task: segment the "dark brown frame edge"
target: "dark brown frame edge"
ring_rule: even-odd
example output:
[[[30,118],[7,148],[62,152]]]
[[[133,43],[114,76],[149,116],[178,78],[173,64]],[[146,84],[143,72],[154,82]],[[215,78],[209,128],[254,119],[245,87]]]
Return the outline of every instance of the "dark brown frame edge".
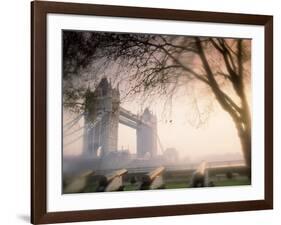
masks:
[[[100,220],[145,217],[168,216],[207,213],[214,213],[236,211],[271,209],[273,208],[273,17],[264,15],[256,15],[195,11],[147,8],[85,4],[52,2],[36,1],[31,3],[31,115],[31,223],[36,224]],[[216,203],[177,205],[127,208],[92,210],[77,211],[55,212],[47,213],[46,208],[47,191],[46,188],[46,151],[47,147],[46,136],[46,100],[46,46],[46,18],[48,13],[52,13],[107,16],[154,19],[209,22],[261,25],[265,27],[265,200],[260,200]]]

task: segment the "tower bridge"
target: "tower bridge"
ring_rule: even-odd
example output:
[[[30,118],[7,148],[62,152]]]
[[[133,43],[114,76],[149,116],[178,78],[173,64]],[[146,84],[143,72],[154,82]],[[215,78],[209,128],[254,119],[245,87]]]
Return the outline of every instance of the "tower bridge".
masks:
[[[118,131],[119,123],[136,130],[137,152],[138,157],[142,157],[149,153],[153,158],[157,153],[157,120],[156,116],[152,114],[150,110],[147,107],[141,115],[136,115],[120,106],[120,93],[118,88],[113,88],[106,78],[103,78],[97,87],[94,92],[87,90],[85,101],[84,125],[83,149],[84,153],[89,153],[96,157],[99,155],[97,151],[101,151],[100,156],[105,156],[110,152],[118,150]]]

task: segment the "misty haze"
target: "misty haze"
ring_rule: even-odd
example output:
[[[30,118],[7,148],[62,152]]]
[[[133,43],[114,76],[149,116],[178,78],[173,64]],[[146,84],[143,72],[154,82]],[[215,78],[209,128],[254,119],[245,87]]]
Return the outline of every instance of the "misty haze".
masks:
[[[63,31],[63,183],[63,193],[75,193],[187,188],[245,185],[251,185],[251,39],[231,39],[207,37],[195,37],[149,34],[137,34],[77,31]]]

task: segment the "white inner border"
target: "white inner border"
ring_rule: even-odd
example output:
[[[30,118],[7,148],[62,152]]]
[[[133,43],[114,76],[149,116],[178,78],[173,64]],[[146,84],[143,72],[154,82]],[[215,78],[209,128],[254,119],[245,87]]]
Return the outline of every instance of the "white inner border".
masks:
[[[257,200],[264,199],[264,30],[263,26],[211,23],[154,20],[88,16],[67,15],[59,14],[48,14],[47,19],[47,135],[47,212],[113,208],[168,205],[219,202],[249,200]],[[73,194],[61,195],[61,189],[62,173],[61,175],[62,161],[61,117],[62,107],[61,97],[62,95],[61,83],[62,79],[62,29],[80,30],[146,33],[177,34],[184,35],[252,38],[252,104],[253,110],[252,125],[252,186],[220,187],[197,189],[182,189],[168,190],[125,192]]]

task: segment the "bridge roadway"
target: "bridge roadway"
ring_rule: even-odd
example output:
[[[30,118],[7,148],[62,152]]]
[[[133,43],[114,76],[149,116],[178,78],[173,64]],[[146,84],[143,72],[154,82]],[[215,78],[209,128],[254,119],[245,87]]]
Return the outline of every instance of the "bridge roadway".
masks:
[[[137,129],[138,125],[139,124],[141,123],[147,125],[147,126],[151,126],[152,125],[141,120],[140,116],[136,115],[131,112],[127,110],[122,107],[120,107],[119,114],[120,112],[119,121],[120,123],[124,125],[128,126],[134,129]]]

